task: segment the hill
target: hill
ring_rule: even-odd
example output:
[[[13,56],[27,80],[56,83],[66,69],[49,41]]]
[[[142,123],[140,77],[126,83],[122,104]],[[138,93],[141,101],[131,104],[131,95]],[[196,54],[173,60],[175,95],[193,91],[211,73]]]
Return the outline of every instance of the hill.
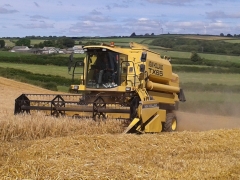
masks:
[[[9,79],[5,79],[7,78],[0,77],[0,110],[3,111],[5,110],[9,112],[9,113],[13,112],[14,105],[14,101],[17,97],[23,93],[52,93],[52,91],[48,90],[35,86],[29,84],[16,81]]]

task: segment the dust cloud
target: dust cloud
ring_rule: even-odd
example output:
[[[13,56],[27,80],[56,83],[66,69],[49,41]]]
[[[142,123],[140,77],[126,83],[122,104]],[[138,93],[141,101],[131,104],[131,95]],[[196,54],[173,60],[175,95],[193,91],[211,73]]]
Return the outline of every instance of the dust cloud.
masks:
[[[176,113],[178,120],[178,131],[204,131],[216,129],[229,129],[240,128],[240,118],[228,116],[210,115],[196,113],[180,112],[176,112]]]

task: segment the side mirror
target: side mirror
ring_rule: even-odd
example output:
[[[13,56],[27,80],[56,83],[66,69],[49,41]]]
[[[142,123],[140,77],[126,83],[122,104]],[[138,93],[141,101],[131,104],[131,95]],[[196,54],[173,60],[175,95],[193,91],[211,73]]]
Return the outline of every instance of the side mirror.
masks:
[[[141,62],[146,62],[147,56],[147,52],[142,52],[141,58]]]

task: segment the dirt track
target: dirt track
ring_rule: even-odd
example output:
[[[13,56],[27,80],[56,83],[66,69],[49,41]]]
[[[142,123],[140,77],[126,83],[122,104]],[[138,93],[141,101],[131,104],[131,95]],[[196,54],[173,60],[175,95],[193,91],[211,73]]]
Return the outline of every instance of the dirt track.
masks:
[[[188,131],[200,131],[216,129],[225,129],[240,128],[240,118],[234,117],[221,116],[213,115],[198,114],[183,112],[177,112],[178,122],[178,130],[181,131],[187,130]],[[14,105],[14,101],[17,97],[23,93],[52,93],[54,92],[44,89],[31,85],[0,77],[0,112],[3,111],[8,111],[10,114],[13,113]]]

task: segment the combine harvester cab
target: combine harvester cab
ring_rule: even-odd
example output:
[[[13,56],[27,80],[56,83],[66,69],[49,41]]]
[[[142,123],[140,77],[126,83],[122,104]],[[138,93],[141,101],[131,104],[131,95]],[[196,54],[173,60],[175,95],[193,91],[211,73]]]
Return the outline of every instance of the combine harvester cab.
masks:
[[[73,60],[73,54],[70,55],[70,60],[68,69],[72,76],[72,79],[76,78],[80,79],[80,83],[71,85],[69,90],[70,94],[21,94],[15,101],[15,114],[24,113],[29,113],[36,110],[41,111],[54,116],[61,116],[66,115],[76,117],[91,117],[95,120],[98,118],[114,118],[127,120],[128,126],[124,133],[152,133],[164,131],[170,132],[177,130],[177,119],[174,111],[178,109],[178,101],[185,101],[183,90],[179,86],[179,79],[178,75],[172,72],[172,67],[168,59],[163,58],[157,53],[150,50],[146,47],[136,43],[130,42],[130,48],[125,48],[115,47],[113,43],[109,45],[104,44],[91,46],[85,46],[84,49],[86,56],[84,60],[75,62]],[[77,68],[80,69],[77,73]]]

